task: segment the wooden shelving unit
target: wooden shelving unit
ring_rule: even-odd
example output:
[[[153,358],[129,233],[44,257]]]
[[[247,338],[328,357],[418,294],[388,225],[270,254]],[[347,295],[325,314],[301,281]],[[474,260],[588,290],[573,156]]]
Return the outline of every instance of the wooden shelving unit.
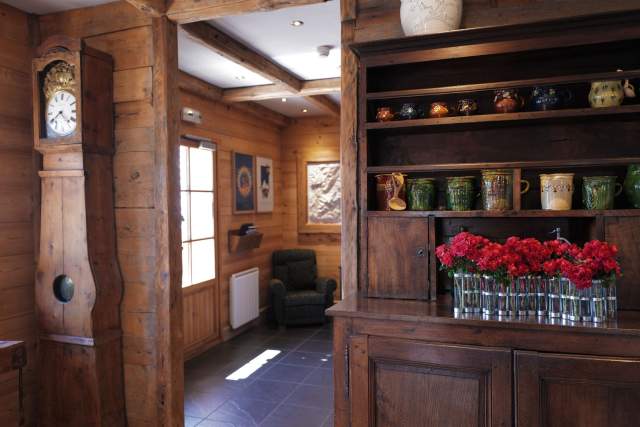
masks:
[[[599,216],[608,217],[640,217],[640,209],[620,209],[618,210],[571,210],[561,211],[539,210],[525,210],[491,211],[476,210],[466,211],[446,211],[442,210],[434,211],[374,211],[370,210],[366,213],[368,217],[382,217],[391,218],[395,217],[402,218],[426,218],[430,217],[441,218],[594,218]]]

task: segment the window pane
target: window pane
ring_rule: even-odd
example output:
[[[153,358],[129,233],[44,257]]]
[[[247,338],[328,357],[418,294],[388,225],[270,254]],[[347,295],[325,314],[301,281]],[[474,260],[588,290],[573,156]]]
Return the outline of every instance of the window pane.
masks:
[[[208,150],[191,148],[189,165],[190,171],[190,190],[196,190],[213,191],[213,152]]]
[[[341,220],[341,190],[340,167],[339,163],[335,162],[328,162],[326,163],[311,163],[307,164],[307,216],[309,224],[340,224]]]
[[[192,285],[191,278],[191,273],[190,250],[190,243],[184,243],[182,247],[182,287],[186,287]]]
[[[207,193],[191,192],[191,222],[192,240],[213,237],[214,226],[213,221],[213,193]]]
[[[180,146],[180,190],[188,190],[188,148],[184,146]]]
[[[183,191],[181,194],[181,220],[182,242],[191,240],[189,223],[190,219],[189,208],[189,192]]]
[[[214,241],[213,239],[208,239],[191,243],[192,253],[192,281],[194,284],[213,279],[215,276],[215,264]]]

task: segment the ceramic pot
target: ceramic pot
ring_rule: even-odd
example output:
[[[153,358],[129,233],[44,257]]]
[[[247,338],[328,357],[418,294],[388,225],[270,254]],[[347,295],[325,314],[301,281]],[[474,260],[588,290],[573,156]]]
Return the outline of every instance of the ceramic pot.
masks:
[[[635,89],[628,79],[623,81],[619,80],[601,81],[596,81],[591,83],[591,89],[589,95],[589,101],[592,108],[602,108],[620,106],[622,103],[625,97],[631,98],[635,97]]]
[[[380,122],[384,122],[391,121],[394,119],[394,114],[391,108],[389,107],[381,107],[377,109],[376,120]]]
[[[482,205],[484,210],[495,211],[513,210],[513,170],[499,170],[485,170],[481,171],[481,187]],[[530,186],[528,181],[522,180],[523,187],[522,194],[528,192]]]
[[[397,115],[400,120],[412,120],[417,118],[418,116],[418,111],[417,107],[415,103],[406,103],[402,105],[401,109],[398,113]]]
[[[540,174],[541,198],[542,210],[571,210],[572,206],[572,199],[574,190],[574,186],[573,182],[574,174],[570,173],[559,173],[555,174]]]
[[[525,102],[524,98],[520,96],[519,92],[515,89],[500,89],[495,91],[494,104],[495,111],[499,113],[510,113],[518,111],[524,107]]]
[[[408,179],[407,194],[409,210],[416,211],[429,211],[434,209],[435,191],[435,180],[431,178],[415,178],[411,179]]]
[[[400,15],[403,31],[406,36],[412,36],[444,32],[454,30],[460,28],[462,16],[463,0],[401,0]]]
[[[398,197],[401,199],[406,201],[406,187],[404,183],[405,179],[404,180],[405,175],[398,173],[391,174],[381,174],[375,176],[376,182],[377,210],[389,211],[393,209],[389,206],[389,201],[393,198],[396,187],[399,187],[398,192]]]
[[[640,163],[635,165],[628,165],[627,172],[624,184],[624,189],[626,196],[628,200],[634,208],[640,208]]]
[[[467,176],[465,177],[447,177],[447,190],[446,195],[447,209],[454,211],[468,211],[473,209],[475,200],[474,177],[472,176]]]
[[[530,101],[533,108],[538,111],[542,111],[553,110],[565,107],[572,101],[573,96],[571,91],[564,89],[557,89],[553,87],[535,87],[532,92]]]
[[[585,209],[592,210],[602,210],[613,209],[614,205],[614,198],[622,192],[622,185],[616,182],[616,176],[595,176],[593,177],[584,177],[583,179],[582,198]]]
[[[467,116],[476,114],[478,111],[478,104],[476,100],[472,99],[460,99],[457,104],[457,110],[458,114]]]
[[[448,116],[450,113],[450,109],[447,103],[443,102],[435,102],[431,104],[429,112],[429,116],[432,118],[439,118]]]

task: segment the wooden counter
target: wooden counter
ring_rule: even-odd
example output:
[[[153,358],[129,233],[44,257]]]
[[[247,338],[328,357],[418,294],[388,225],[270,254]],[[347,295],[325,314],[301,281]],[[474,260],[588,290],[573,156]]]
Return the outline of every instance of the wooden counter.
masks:
[[[623,425],[621,420],[640,419],[640,382],[640,312],[620,312],[618,321],[600,324],[555,322],[534,317],[520,318],[484,318],[479,315],[454,317],[447,297],[434,302],[349,297],[326,311],[334,320],[334,349],[336,426],[360,426],[391,425],[414,426],[447,425],[527,426],[552,425],[577,426],[606,426]]]
[[[0,381],[2,385],[0,388],[0,425],[9,427],[21,425],[24,420],[22,406],[19,393],[20,382],[17,372],[11,372],[23,368],[26,364],[26,348],[24,342],[20,341],[0,341]]]
[[[0,374],[13,370],[21,368],[26,365],[26,350],[24,342],[20,341],[0,341]]]

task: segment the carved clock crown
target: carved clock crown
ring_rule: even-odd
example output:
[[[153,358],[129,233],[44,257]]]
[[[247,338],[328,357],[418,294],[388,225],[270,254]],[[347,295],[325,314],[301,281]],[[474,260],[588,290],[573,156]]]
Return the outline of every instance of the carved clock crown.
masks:
[[[55,64],[47,73],[44,82],[44,90],[45,98],[48,99],[55,93],[62,90],[72,91],[76,84],[75,79],[75,67],[67,62],[61,61]]]

